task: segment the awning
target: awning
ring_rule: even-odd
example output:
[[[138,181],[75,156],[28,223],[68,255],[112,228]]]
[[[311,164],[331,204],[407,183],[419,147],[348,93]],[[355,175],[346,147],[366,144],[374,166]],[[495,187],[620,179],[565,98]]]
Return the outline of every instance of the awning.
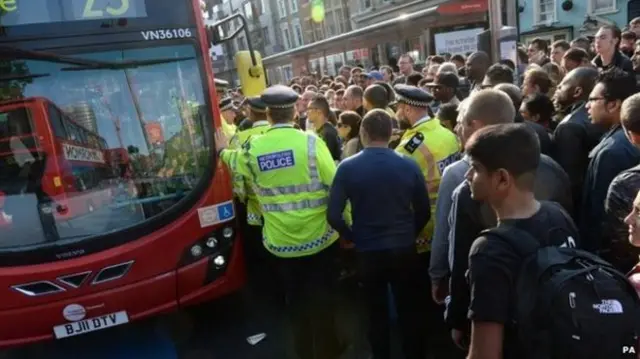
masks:
[[[404,15],[385,21],[348,32],[337,36],[299,47],[264,58],[263,65],[271,65],[289,57],[307,53],[312,54],[332,51],[341,46],[341,42],[354,41],[358,41],[358,37],[370,37],[373,33],[391,29],[398,26],[409,27],[413,24],[423,22],[425,17],[438,14],[438,6],[434,6],[411,14]]]

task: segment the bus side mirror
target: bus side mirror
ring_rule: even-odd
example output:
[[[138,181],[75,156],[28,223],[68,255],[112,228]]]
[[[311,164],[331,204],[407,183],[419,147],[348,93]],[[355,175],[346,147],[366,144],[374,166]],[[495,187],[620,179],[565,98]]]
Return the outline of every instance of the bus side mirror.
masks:
[[[236,37],[240,32],[244,32],[247,45],[251,59],[251,63],[253,67],[250,71],[250,75],[253,77],[260,77],[263,71],[261,68],[257,68],[259,64],[258,63],[255,56],[247,23],[245,16],[240,13],[236,13],[218,21],[207,27],[206,30],[209,42],[214,45],[218,45],[223,42],[230,40]],[[240,23],[231,33],[227,34],[222,27],[225,24],[235,20],[238,19]]]
[[[221,24],[217,24],[215,25],[206,27],[206,31],[208,39],[209,42],[213,45],[219,45],[225,40],[224,31],[221,26]]]

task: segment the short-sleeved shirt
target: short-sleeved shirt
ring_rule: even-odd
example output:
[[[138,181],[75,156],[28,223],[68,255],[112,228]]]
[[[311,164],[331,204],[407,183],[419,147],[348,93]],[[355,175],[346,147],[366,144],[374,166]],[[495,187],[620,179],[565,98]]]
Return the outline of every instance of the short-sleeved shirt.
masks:
[[[468,316],[470,320],[478,322],[493,322],[505,325],[504,359],[520,358],[511,322],[514,308],[514,284],[521,265],[522,259],[509,244],[496,238],[484,236],[480,236],[474,241],[469,256],[469,270],[467,275],[471,292],[471,298]],[[551,202],[541,202],[541,207],[533,216],[523,219],[512,219],[501,221],[497,226],[505,226],[516,227],[531,234],[535,238],[539,239],[544,245],[555,246],[575,246],[578,235],[574,225],[558,204]],[[564,237],[558,236],[550,236],[549,228],[561,229],[572,235],[573,243],[568,239],[560,243],[548,243]]]

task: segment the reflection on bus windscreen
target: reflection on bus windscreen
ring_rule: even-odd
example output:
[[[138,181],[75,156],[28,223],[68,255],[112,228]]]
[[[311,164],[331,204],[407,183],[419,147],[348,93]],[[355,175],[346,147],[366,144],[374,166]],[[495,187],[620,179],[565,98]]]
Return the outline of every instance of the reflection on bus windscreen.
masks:
[[[150,48],[85,53],[73,55],[85,60],[95,62],[96,66],[81,66],[54,60],[35,60],[18,58],[0,63],[0,185],[0,249],[68,240],[77,240],[119,231],[141,223],[167,210],[190,192],[201,178],[210,162],[209,143],[204,126],[211,122],[204,108],[203,87],[194,49],[190,44]]]

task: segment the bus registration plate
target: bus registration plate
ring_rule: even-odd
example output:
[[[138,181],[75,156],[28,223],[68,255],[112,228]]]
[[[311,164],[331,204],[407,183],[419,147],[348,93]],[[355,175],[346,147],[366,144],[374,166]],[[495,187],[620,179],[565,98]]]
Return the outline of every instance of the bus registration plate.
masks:
[[[116,326],[123,324],[128,323],[129,319],[127,313],[124,311],[120,311],[115,313],[104,315],[98,317],[86,319],[66,324],[56,326],[53,328],[56,339],[60,339],[83,334]]]

